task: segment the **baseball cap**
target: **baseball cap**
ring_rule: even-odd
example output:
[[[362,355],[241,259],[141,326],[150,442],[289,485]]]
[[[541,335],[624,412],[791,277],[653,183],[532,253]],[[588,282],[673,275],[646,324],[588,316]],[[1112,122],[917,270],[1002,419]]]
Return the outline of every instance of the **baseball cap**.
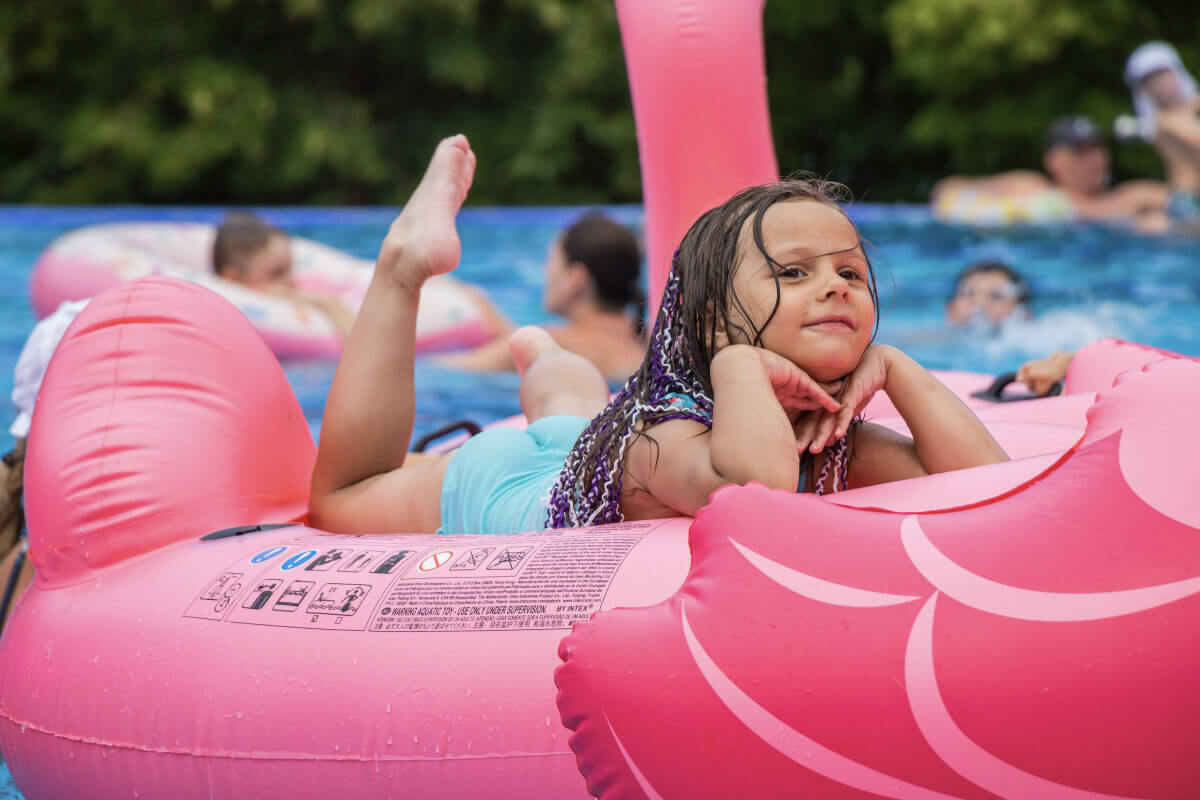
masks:
[[[1104,138],[1098,126],[1088,118],[1083,116],[1068,116],[1057,119],[1049,128],[1046,135],[1046,149],[1058,146],[1078,147],[1086,145],[1100,144],[1104,143]]]

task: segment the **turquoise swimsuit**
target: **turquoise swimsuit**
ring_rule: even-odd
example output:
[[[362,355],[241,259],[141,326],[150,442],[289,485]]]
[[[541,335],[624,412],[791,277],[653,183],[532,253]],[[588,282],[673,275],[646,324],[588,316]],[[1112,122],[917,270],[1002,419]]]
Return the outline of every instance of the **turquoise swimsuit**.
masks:
[[[478,533],[503,534],[545,529],[550,491],[576,441],[591,420],[580,417],[554,416],[538,420],[523,430],[507,427],[491,428],[471,438],[452,456],[444,478],[441,497],[441,525],[438,534]]]
[[[572,448],[591,420],[573,416],[554,416],[538,420],[523,430],[507,427],[491,428],[469,439],[451,458],[444,477],[441,498],[441,534],[475,533],[504,534],[545,529],[550,492]],[[708,416],[691,397],[675,393],[666,396],[670,406]],[[813,461],[811,453],[805,452],[801,458],[801,471],[797,492],[806,492]]]

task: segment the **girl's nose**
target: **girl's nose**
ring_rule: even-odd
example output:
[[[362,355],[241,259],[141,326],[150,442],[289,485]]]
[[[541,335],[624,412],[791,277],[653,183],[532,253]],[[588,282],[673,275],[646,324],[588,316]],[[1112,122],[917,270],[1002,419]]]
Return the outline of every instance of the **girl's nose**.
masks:
[[[837,295],[848,296],[850,287],[848,282],[843,276],[836,272],[834,272],[825,285],[825,297],[835,296]]]

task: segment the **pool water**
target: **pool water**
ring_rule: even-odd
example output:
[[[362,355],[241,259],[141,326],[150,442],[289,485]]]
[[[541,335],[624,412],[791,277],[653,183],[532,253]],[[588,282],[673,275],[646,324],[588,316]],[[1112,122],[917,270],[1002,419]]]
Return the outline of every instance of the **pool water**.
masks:
[[[881,295],[880,341],[900,346],[927,366],[997,373],[1016,369],[1023,360],[1082,345],[1101,336],[1117,336],[1191,354],[1200,354],[1200,242],[1166,237],[1148,237],[1104,227],[1021,228],[988,232],[934,223],[923,208],[859,204],[850,210],[873,248]],[[541,267],[546,247],[556,232],[580,213],[580,208],[464,209],[460,218],[464,255],[457,276],[483,287],[518,324],[554,322],[540,307]],[[0,420],[0,449],[13,444],[6,427],[16,412],[11,403],[12,369],[34,319],[27,303],[29,271],[39,252],[56,237],[81,225],[130,220],[217,220],[222,212],[214,209],[38,209],[0,208]],[[1034,289],[1034,319],[1010,324],[997,332],[950,330],[943,324],[943,306],[957,272],[969,262],[984,258],[1006,260],[1027,278]],[[515,374],[466,374],[422,360],[417,367],[418,413],[416,437],[455,419],[470,418],[483,424],[518,412]],[[372,258],[395,212],[385,209],[267,209],[267,218],[296,234],[321,241],[362,257]],[[316,437],[335,364],[329,361],[293,362],[284,367]],[[623,207],[608,209],[618,220],[641,227],[640,208]]]
[[[881,292],[879,341],[899,346],[928,367],[997,373],[1014,370],[1023,362],[1058,349],[1073,349],[1103,336],[1114,336],[1200,356],[1200,242],[1164,236],[1150,237],[1098,226],[1044,227],[985,231],[934,223],[924,208],[858,204],[850,212],[871,244]],[[12,371],[24,341],[35,321],[28,303],[27,287],[30,270],[39,253],[57,236],[83,225],[120,221],[173,220],[217,222],[221,209],[48,209],[0,208],[0,420],[0,452],[6,452],[14,443],[6,428],[16,413],[11,403]],[[485,289],[516,323],[554,322],[540,307],[541,266],[548,243],[581,209],[543,208],[539,209],[465,209],[459,217],[464,256],[456,275]],[[1026,277],[1033,288],[1033,319],[1007,325],[998,331],[952,331],[943,324],[943,307],[957,273],[972,260],[1004,259]],[[418,414],[415,437],[456,419],[468,418],[484,424],[519,412],[515,374],[469,374],[441,368],[424,359],[417,367]],[[362,257],[373,258],[395,211],[384,209],[266,209],[263,215],[294,234],[321,241]],[[289,363],[284,368],[317,438],[322,411],[335,366],[331,361]],[[640,227],[643,219],[639,207],[608,209],[620,221]],[[19,799],[6,768],[0,763],[0,800]]]

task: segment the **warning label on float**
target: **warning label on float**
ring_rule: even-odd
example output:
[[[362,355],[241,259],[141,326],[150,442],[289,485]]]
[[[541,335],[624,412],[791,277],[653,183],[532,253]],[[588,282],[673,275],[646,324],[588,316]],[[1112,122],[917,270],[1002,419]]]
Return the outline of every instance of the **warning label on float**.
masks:
[[[629,551],[660,522],[607,525],[581,532],[550,531],[506,536],[339,536],[312,531],[276,538],[253,550],[242,545],[242,554],[222,572],[206,577],[183,616],[241,624],[382,632],[568,628],[599,610],[612,581]]]
[[[369,630],[385,632],[570,628],[573,623],[587,618],[600,608],[612,580],[627,554],[653,524],[643,523],[636,526],[613,526],[580,534],[550,533],[495,537],[504,544],[496,547],[451,548],[454,556],[441,568],[407,574],[392,584],[370,622]]]

